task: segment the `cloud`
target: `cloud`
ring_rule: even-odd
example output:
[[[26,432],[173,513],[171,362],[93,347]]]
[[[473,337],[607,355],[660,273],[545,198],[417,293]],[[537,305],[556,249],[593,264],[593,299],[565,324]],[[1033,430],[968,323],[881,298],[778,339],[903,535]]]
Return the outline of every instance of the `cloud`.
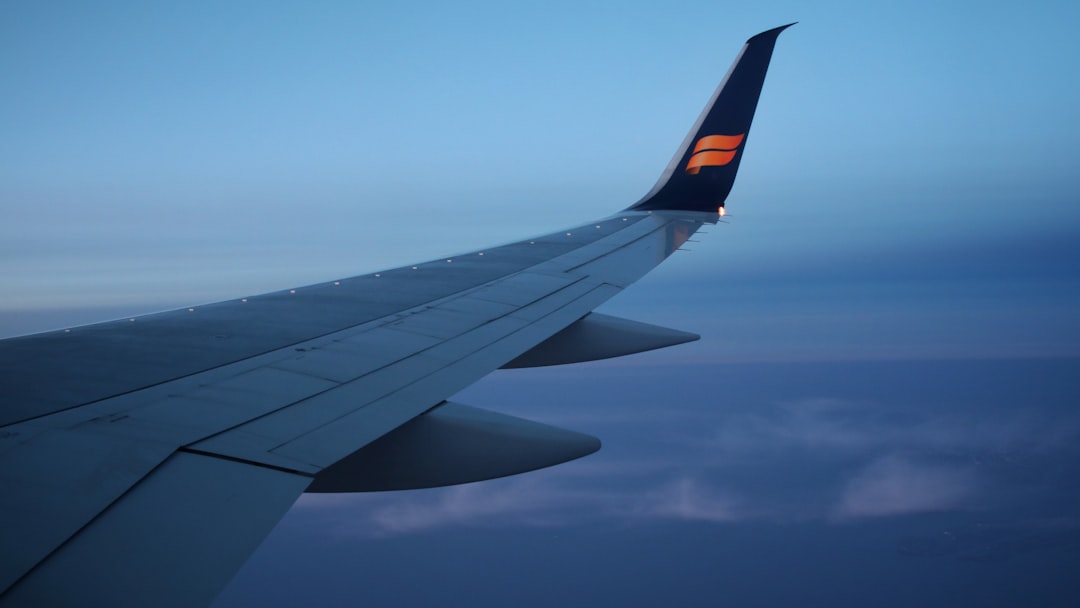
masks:
[[[712,522],[729,522],[741,519],[737,502],[732,496],[705,486],[692,479],[684,477],[647,494],[639,503],[634,513],[642,517]]]
[[[707,442],[711,454],[726,462],[756,459],[765,453],[799,450],[814,458],[836,455],[864,454],[877,456],[886,453],[918,451],[975,455],[980,453],[1056,449],[1072,444],[1080,429],[1074,421],[1044,414],[1030,415],[1025,411],[1012,411],[995,415],[983,411],[980,417],[962,412],[925,412],[926,406],[916,403],[864,402],[821,397],[782,401],[741,410],[723,419]],[[921,413],[916,417],[912,415],[913,410]]]
[[[844,399],[811,389],[758,393],[770,376],[751,376],[752,392],[735,390],[730,398],[717,398],[707,386],[699,393],[641,389],[625,399],[580,410],[597,410],[597,421],[609,414],[618,421],[583,429],[605,437],[606,449],[592,458],[527,475],[451,488],[353,496],[315,496],[303,498],[297,507],[341,537],[372,537],[416,534],[454,528],[570,527],[584,525],[646,525],[651,522],[682,521],[724,525],[741,521],[843,521],[966,508],[976,496],[982,509],[1009,502],[1018,484],[1030,484],[1028,471],[1039,471],[1045,481],[1061,474],[1045,467],[1052,455],[1073,450],[1078,430],[1070,409],[1018,407],[1014,404],[1042,398],[1038,395],[1003,393],[999,401],[975,397],[952,404],[949,391],[916,390],[866,394],[859,386],[874,387],[877,377],[862,378]],[[544,378],[517,391],[533,407],[549,399]],[[905,376],[935,370],[940,366],[928,363],[926,368],[907,366]],[[573,408],[543,411],[555,419]],[[841,367],[835,377],[844,381],[851,375]],[[898,377],[882,373],[884,387]]]
[[[763,412],[754,412],[733,420],[719,429],[717,439],[719,444],[740,449],[755,449],[781,447],[799,447],[819,449],[839,449],[862,448],[882,441],[882,429],[875,428],[873,422],[865,420],[865,409],[856,404],[843,400],[830,398],[808,398],[783,402]]]
[[[561,525],[605,502],[604,495],[557,486],[525,477],[501,484],[483,483],[452,487],[422,498],[398,501],[375,510],[370,516],[370,522],[380,534],[400,534],[450,525],[478,526],[483,525],[515,525],[548,526]]]
[[[578,525],[592,521],[677,520],[720,523],[734,521],[743,516],[732,495],[691,478],[682,477],[662,483],[649,490],[641,490],[635,483],[620,487],[585,478],[571,479],[540,474],[439,489],[367,495],[330,494],[303,496],[296,509],[328,518],[336,532],[345,536],[383,537],[419,533],[443,527],[553,527]]]
[[[839,520],[893,516],[907,514],[960,509],[976,490],[975,476],[970,469],[954,466],[939,466],[915,463],[904,458],[893,455],[874,461],[848,483],[839,502],[832,511],[833,518]]]
[[[576,487],[574,483],[554,482],[541,472],[523,476],[429,490],[353,495],[306,495],[297,505],[298,509],[322,513],[336,521],[338,531],[350,536],[387,536],[414,533],[447,526],[559,526],[599,517],[610,510],[610,505],[617,501],[613,493]]]

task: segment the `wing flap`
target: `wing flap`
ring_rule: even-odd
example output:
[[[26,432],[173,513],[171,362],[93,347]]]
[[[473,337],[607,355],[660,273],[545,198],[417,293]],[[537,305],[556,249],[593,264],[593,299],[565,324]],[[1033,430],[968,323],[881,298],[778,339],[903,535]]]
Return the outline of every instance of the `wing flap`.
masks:
[[[312,480],[308,477],[211,457],[181,452],[174,455],[5,593],[2,604],[13,606],[192,606],[209,604]]]
[[[170,446],[137,438],[123,438],[111,434],[84,429],[46,431],[11,449],[0,473],[0,521],[4,522],[0,529],[0,593],[6,589],[85,526],[168,457],[172,450]],[[109,421],[105,421],[91,426],[107,426]]]

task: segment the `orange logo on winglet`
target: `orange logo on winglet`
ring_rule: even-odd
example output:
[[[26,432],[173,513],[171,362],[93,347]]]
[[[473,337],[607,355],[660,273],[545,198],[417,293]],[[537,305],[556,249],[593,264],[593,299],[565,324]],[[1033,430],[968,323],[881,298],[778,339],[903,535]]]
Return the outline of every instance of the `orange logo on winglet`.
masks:
[[[694,148],[693,154],[689,160],[685,170],[689,174],[697,174],[702,166],[722,166],[731,162],[746,133],[735,135],[712,135],[703,137],[698,140]]]

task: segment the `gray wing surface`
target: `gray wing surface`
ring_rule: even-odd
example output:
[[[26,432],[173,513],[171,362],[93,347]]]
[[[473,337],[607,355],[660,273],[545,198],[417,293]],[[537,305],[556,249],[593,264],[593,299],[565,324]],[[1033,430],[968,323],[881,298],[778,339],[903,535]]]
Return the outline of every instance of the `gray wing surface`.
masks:
[[[303,491],[340,492],[429,487],[498,477],[563,462],[596,451],[600,442],[589,436],[445,401],[448,397],[498,368],[559,364],[616,356],[685,342],[698,336],[591,312],[677,250],[705,223],[716,223],[727,190],[718,199],[652,209],[632,208],[598,221],[516,243],[377,273],[196,307],[0,341],[0,516],[0,605],[190,606],[209,603]],[[779,28],[750,39],[725,82],[761,44],[770,54]],[[703,116],[730,94],[722,84]]]

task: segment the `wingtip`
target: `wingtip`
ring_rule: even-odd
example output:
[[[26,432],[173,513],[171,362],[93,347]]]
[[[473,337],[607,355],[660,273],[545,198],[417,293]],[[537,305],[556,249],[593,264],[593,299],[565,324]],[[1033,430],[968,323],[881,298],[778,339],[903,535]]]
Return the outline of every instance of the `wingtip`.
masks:
[[[717,210],[722,207],[733,185],[744,147],[745,138],[750,128],[778,34],[794,23],[760,33],[748,40],[695,124],[653,189],[629,209],[636,210],[674,210],[706,212],[718,218]],[[702,167],[707,167],[707,173],[699,173]]]
[[[747,40],[747,44],[766,37],[774,39],[783,31],[792,26],[797,24],[799,22],[794,22],[759,33],[753,36]]]

